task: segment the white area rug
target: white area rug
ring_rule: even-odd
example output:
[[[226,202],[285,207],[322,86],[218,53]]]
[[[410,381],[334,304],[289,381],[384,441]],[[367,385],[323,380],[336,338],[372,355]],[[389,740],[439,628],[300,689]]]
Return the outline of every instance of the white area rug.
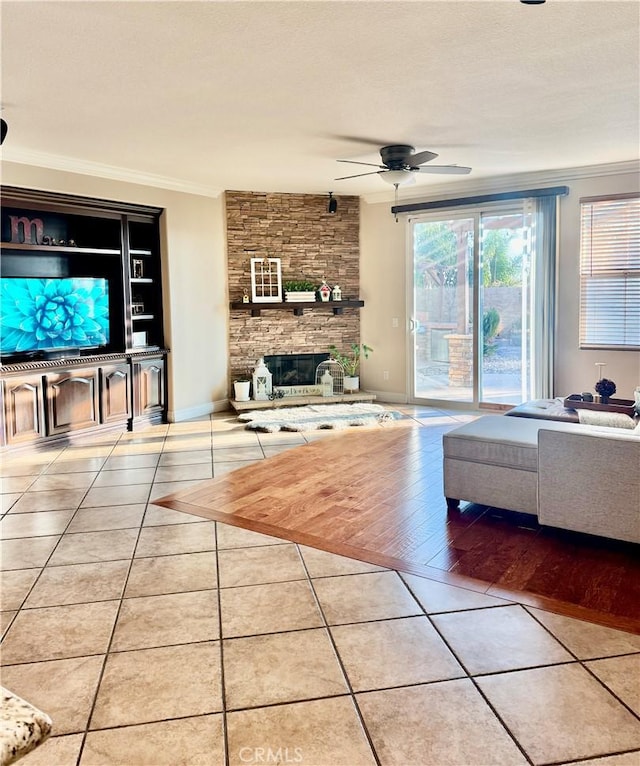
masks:
[[[247,422],[247,429],[269,432],[283,431],[306,431],[320,429],[344,429],[351,426],[369,426],[391,421],[402,416],[400,412],[387,410],[381,405],[366,403],[352,403],[354,404],[312,405],[245,412],[239,415],[239,420]]]

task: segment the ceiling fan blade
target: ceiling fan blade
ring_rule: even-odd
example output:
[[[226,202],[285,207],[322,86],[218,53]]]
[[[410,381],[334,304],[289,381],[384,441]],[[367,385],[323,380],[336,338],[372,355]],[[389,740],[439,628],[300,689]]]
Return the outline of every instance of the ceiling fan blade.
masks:
[[[472,168],[463,166],[453,165],[431,165],[419,168],[417,172],[423,173],[446,174],[467,174],[471,172]]]
[[[374,138],[359,136],[336,134],[330,134],[330,137],[342,141],[367,145],[374,146],[379,149],[379,147],[389,145],[395,142],[391,140],[386,140],[378,138]]]
[[[423,151],[410,156],[407,159],[407,164],[412,167],[418,166],[426,162],[428,162],[438,157],[438,154],[430,151]]]
[[[344,180],[358,177],[376,174],[380,171],[374,171],[372,172],[364,173],[342,177],[336,178],[333,180]]]
[[[363,165],[375,167],[382,169],[386,166],[372,163],[356,161],[344,160],[336,160],[339,162],[346,163]]]

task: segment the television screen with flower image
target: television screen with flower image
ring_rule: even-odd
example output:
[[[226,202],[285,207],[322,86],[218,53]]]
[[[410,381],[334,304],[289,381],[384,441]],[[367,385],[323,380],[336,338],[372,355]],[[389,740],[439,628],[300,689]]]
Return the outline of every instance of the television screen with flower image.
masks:
[[[0,350],[2,355],[27,354],[38,352],[54,352],[104,347],[109,344],[109,315],[108,282],[105,278],[74,277],[64,278],[3,278],[0,293]]]

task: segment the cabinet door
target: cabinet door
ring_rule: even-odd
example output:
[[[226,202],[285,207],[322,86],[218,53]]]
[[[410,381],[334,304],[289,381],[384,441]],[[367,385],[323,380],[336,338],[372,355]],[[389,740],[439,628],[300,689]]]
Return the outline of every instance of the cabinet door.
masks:
[[[135,363],[136,374],[134,402],[134,413],[135,417],[163,414],[165,407],[165,362],[163,358],[152,359],[139,361]]]
[[[98,368],[93,369],[82,369],[59,373],[49,373],[46,377],[46,390],[48,425],[48,435],[60,434],[79,429],[92,427],[99,424],[98,385]]]
[[[2,381],[4,408],[4,415],[6,434],[6,442],[8,446],[29,442],[45,436],[43,409],[43,381],[41,375],[19,378],[8,378]]]
[[[131,414],[131,378],[130,367],[127,363],[123,363],[100,368],[101,394],[101,424],[127,421]]]

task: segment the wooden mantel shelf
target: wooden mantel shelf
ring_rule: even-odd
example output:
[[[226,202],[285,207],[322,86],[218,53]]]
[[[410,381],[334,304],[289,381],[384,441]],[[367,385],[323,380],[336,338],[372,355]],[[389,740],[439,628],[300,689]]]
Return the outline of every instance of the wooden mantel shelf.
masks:
[[[346,300],[325,302],[321,301],[301,302],[257,303],[248,303],[241,301],[233,301],[229,304],[232,310],[250,311],[251,315],[258,318],[263,310],[279,310],[292,311],[295,316],[302,316],[304,309],[317,309],[326,310],[331,309],[335,315],[342,314],[345,308],[360,308],[364,306],[364,301],[360,300]]]

